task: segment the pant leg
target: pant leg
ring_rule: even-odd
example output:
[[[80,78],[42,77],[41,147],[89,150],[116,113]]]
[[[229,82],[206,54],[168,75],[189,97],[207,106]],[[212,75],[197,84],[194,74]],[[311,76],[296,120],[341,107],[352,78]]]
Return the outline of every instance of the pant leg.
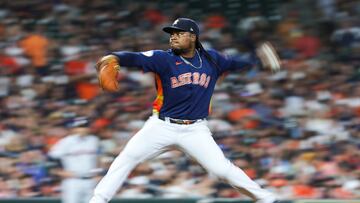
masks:
[[[174,137],[171,133],[166,127],[162,126],[163,123],[159,122],[159,120],[152,117],[145,123],[143,128],[128,142],[124,149],[114,161],[111,165],[107,173],[97,185],[94,191],[94,195],[90,201],[90,203],[104,203],[108,202],[112,198],[128,176],[131,171],[141,162],[148,159],[153,157],[160,153],[169,145],[174,144],[173,137]]]
[[[85,179],[87,180],[82,180],[82,184],[81,201],[78,203],[88,203],[90,200],[92,196],[93,190],[94,189],[96,184],[95,180],[91,179]]]
[[[81,187],[75,179],[66,179],[62,181],[61,185],[62,193],[61,198],[62,196],[62,203],[79,203],[81,192]]]
[[[187,132],[182,135],[177,144],[187,153],[199,162],[204,168],[218,177],[224,180],[244,194],[254,199],[265,199],[274,198],[274,195],[266,190],[262,189],[258,184],[250,179],[243,171],[228,160],[224,155],[220,148],[216,143],[213,138],[210,131],[206,125],[206,122],[202,122],[204,123],[193,125]]]

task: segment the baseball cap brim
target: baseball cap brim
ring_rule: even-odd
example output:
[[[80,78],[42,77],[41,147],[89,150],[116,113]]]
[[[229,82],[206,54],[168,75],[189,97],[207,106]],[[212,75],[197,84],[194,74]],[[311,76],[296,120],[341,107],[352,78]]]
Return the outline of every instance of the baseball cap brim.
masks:
[[[188,31],[175,26],[166,26],[168,27],[164,27],[163,30],[163,31],[167,33],[171,33],[173,31]]]

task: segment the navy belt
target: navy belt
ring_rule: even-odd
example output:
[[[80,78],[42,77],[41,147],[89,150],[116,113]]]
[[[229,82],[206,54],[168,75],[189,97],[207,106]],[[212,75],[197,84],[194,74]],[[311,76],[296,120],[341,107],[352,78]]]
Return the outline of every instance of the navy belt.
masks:
[[[159,116],[159,120],[160,119],[164,121],[170,121],[168,122],[182,125],[188,125],[193,124],[197,122],[205,120],[205,119],[188,120],[176,119],[168,117]]]

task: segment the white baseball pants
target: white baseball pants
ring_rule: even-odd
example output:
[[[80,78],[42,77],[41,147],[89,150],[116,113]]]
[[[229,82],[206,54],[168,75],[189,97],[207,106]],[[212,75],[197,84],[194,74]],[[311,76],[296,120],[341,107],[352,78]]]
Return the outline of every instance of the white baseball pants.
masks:
[[[85,203],[89,201],[91,199],[92,195],[92,191],[94,187],[96,184],[95,180],[91,179],[82,179],[68,178],[64,180],[63,180],[61,185],[62,195],[62,203]]]
[[[260,187],[257,183],[253,181],[239,168],[234,165],[226,158],[221,150],[214,140],[207,125],[207,121],[200,121],[196,123],[188,125],[180,125],[161,120],[156,116],[151,116],[140,131],[132,137],[123,150],[111,165],[107,173],[97,185],[90,203],[107,203],[112,198],[123,183],[131,171],[141,162],[151,159],[165,151],[170,146],[175,146],[195,159],[208,171],[212,173],[221,179],[226,181],[231,185],[250,197],[254,199],[273,199],[274,195]]]

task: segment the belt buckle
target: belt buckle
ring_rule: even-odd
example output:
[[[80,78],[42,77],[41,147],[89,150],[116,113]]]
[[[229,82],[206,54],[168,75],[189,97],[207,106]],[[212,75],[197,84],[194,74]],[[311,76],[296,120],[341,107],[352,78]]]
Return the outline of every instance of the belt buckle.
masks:
[[[192,124],[192,121],[190,120],[183,120],[183,123],[187,125]]]
[[[176,124],[188,125],[193,123],[192,122],[191,120],[186,120],[176,119],[172,119],[173,122],[174,120]]]
[[[179,124],[186,125],[192,124],[196,122],[196,120],[187,120],[175,119],[169,118],[169,121],[173,123]]]

